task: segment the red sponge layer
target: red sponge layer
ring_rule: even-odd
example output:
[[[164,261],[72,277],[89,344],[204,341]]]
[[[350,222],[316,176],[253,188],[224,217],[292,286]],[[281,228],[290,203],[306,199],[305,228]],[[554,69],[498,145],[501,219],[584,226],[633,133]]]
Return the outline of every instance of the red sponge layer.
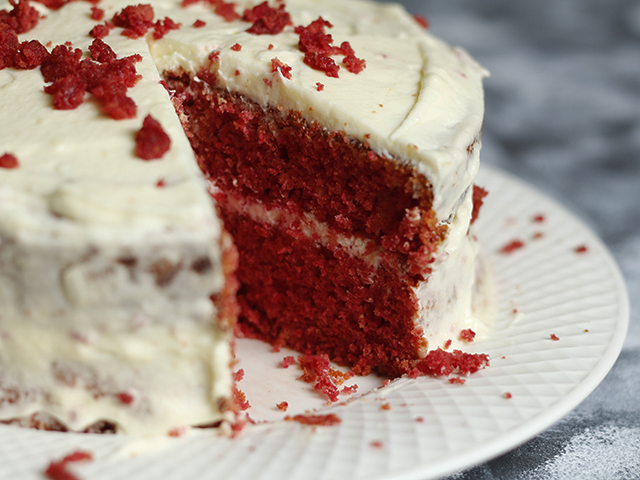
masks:
[[[421,329],[414,327],[413,320],[417,314],[417,301],[410,288],[396,275],[383,268],[376,268],[338,248],[323,246],[292,228],[286,230],[253,221],[241,216],[224,213],[225,226],[232,233],[241,256],[239,268],[236,274],[242,286],[237,294],[241,308],[240,322],[242,333],[260,338],[276,345],[285,345],[307,354],[327,353],[335,362],[351,365],[356,374],[367,374],[373,369],[395,376],[405,373],[407,361],[417,358],[426,345]]]

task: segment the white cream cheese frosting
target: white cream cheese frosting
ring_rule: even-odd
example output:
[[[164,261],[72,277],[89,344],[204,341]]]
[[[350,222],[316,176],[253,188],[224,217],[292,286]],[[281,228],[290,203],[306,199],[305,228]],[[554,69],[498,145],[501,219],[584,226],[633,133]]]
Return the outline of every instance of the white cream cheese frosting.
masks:
[[[127,433],[163,433],[178,426],[214,422],[223,418],[218,402],[231,394],[229,331],[212,321],[218,313],[209,298],[222,290],[224,283],[221,262],[221,226],[195,159],[166,90],[160,85],[161,72],[180,68],[194,73],[205,67],[214,70],[220,86],[242,94],[264,106],[278,106],[302,112],[306,118],[369,144],[375,151],[407,161],[428,178],[434,190],[434,209],[440,221],[452,224],[440,258],[452,257],[433,273],[444,281],[437,295],[451,295],[444,284],[471,292],[472,279],[459,286],[459,274],[471,279],[477,246],[466,234],[471,205],[471,188],[478,166],[478,143],[483,113],[481,79],[486,73],[462,49],[452,48],[423,30],[401,7],[350,0],[287,0],[286,7],[295,25],[306,25],[321,16],[331,22],[335,45],[348,41],[367,67],[357,75],[342,68],[335,79],[305,65],[292,26],[279,35],[250,35],[248,21],[227,22],[202,3],[182,8],[179,0],[151,0],[156,19],[168,17],[183,25],[161,38],[126,38],[117,27],[104,39],[121,57],[137,53],[143,58],[135,67],[142,80],[128,92],[139,108],[137,118],[117,121],[102,114],[90,98],[73,111],[54,110],[39,70],[0,69],[0,155],[8,151],[19,159],[19,169],[0,169],[0,388],[21,393],[16,402],[0,404],[0,419],[23,417],[44,410],[77,431],[99,420],[113,420]],[[21,41],[37,38],[44,44],[56,45],[68,42],[86,52],[93,39],[87,33],[96,25],[88,2],[71,2],[57,11],[32,3],[45,16],[34,29],[19,36]],[[157,119],[171,138],[171,148],[160,160],[144,161],[134,156],[134,137],[147,113]],[[134,1],[101,0],[108,19]],[[466,300],[451,311],[443,311],[442,318],[469,318],[469,304]],[[292,80],[271,69],[274,57],[292,68]],[[425,305],[434,300],[427,284],[417,290]],[[212,265],[204,272],[192,267],[204,259]],[[209,54],[219,51],[219,60],[210,66]],[[425,331],[444,330],[424,322]],[[194,28],[196,19],[206,23],[206,28]],[[252,3],[237,2],[239,12]],[[0,8],[12,9],[8,2],[0,1]]]

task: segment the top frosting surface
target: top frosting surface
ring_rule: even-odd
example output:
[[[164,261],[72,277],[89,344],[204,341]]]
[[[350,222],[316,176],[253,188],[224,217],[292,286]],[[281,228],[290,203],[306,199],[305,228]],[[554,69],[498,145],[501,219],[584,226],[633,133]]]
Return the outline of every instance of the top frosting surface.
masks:
[[[13,170],[0,169],[0,192],[4,203],[37,213],[39,225],[50,220],[62,229],[59,217],[98,227],[137,223],[159,226],[194,223],[210,217],[211,206],[201,183],[195,161],[158,73],[180,67],[192,73],[207,67],[215,72],[220,86],[238,92],[262,104],[293,109],[333,130],[340,130],[368,144],[378,152],[409,161],[428,177],[434,188],[434,207],[441,221],[448,219],[474,178],[477,168],[477,149],[470,155],[468,147],[478,139],[483,113],[481,78],[486,74],[462,49],[452,48],[428,33],[399,6],[356,1],[314,0],[288,0],[285,4],[294,25],[307,25],[321,16],[334,26],[326,31],[332,35],[336,46],[347,40],[367,67],[356,75],[341,67],[338,79],[305,65],[292,25],[275,35],[253,35],[246,31],[252,24],[241,20],[227,22],[203,2],[182,7],[179,0],[151,0],[156,19],[169,17],[182,25],[158,41],[150,35],[134,40],[121,35],[121,28],[116,28],[104,39],[121,57],[139,52],[144,60],[135,66],[143,78],[129,93],[138,106],[138,119],[115,121],[103,115],[92,101],[85,101],[78,109],[66,111],[54,110],[39,70],[20,71],[9,68],[0,71],[0,144],[4,152],[16,154],[22,166]],[[33,3],[45,16],[35,29],[19,36],[21,41],[37,37],[44,44],[56,45],[68,42],[85,51],[93,39],[87,33],[98,23],[90,18],[91,3],[71,2],[55,12]],[[134,136],[147,112],[159,120],[172,139],[172,149],[159,161],[144,162],[134,157]],[[134,1],[128,0],[101,0],[106,20]],[[274,57],[291,67],[291,79],[271,70]],[[26,229],[24,214],[4,219]],[[239,13],[256,3],[240,2],[235,7]],[[208,59],[212,51],[220,52],[214,64]],[[196,19],[207,23],[205,28],[195,28]],[[163,180],[169,188],[156,188],[157,180]]]

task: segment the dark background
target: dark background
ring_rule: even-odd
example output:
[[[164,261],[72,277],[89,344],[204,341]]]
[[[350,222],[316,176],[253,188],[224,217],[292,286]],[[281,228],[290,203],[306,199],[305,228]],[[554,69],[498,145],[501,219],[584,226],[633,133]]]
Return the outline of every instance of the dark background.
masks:
[[[505,455],[454,476],[456,480],[531,479],[640,479],[640,2],[627,0],[448,0],[434,1],[404,0],[409,11],[427,16],[433,33],[451,43],[463,46],[492,73],[486,81],[486,114],[483,137],[482,162],[515,174],[565,205],[592,228],[607,244],[622,270],[629,292],[631,307],[630,331],[619,359],[606,379],[579,407],[547,431]]]

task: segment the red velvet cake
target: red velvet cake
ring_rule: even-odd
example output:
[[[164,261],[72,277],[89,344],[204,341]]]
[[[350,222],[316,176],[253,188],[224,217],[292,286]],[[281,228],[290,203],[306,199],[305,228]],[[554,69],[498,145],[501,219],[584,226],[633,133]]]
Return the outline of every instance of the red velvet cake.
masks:
[[[483,328],[474,307],[478,245],[470,230],[485,192],[475,186],[483,110],[482,78],[486,73],[467,54],[436,39],[400,7],[355,0],[294,0],[267,2],[208,0],[155,0],[139,5],[126,0],[102,0],[98,3],[22,0],[0,4],[0,312],[0,420],[52,418],[63,428],[76,430],[116,428],[129,433],[168,432],[185,425],[219,424],[236,410],[231,369],[231,334],[254,337],[310,355],[323,354],[363,375],[373,371],[392,376],[473,372],[486,364],[486,357],[464,354],[458,349]]]

